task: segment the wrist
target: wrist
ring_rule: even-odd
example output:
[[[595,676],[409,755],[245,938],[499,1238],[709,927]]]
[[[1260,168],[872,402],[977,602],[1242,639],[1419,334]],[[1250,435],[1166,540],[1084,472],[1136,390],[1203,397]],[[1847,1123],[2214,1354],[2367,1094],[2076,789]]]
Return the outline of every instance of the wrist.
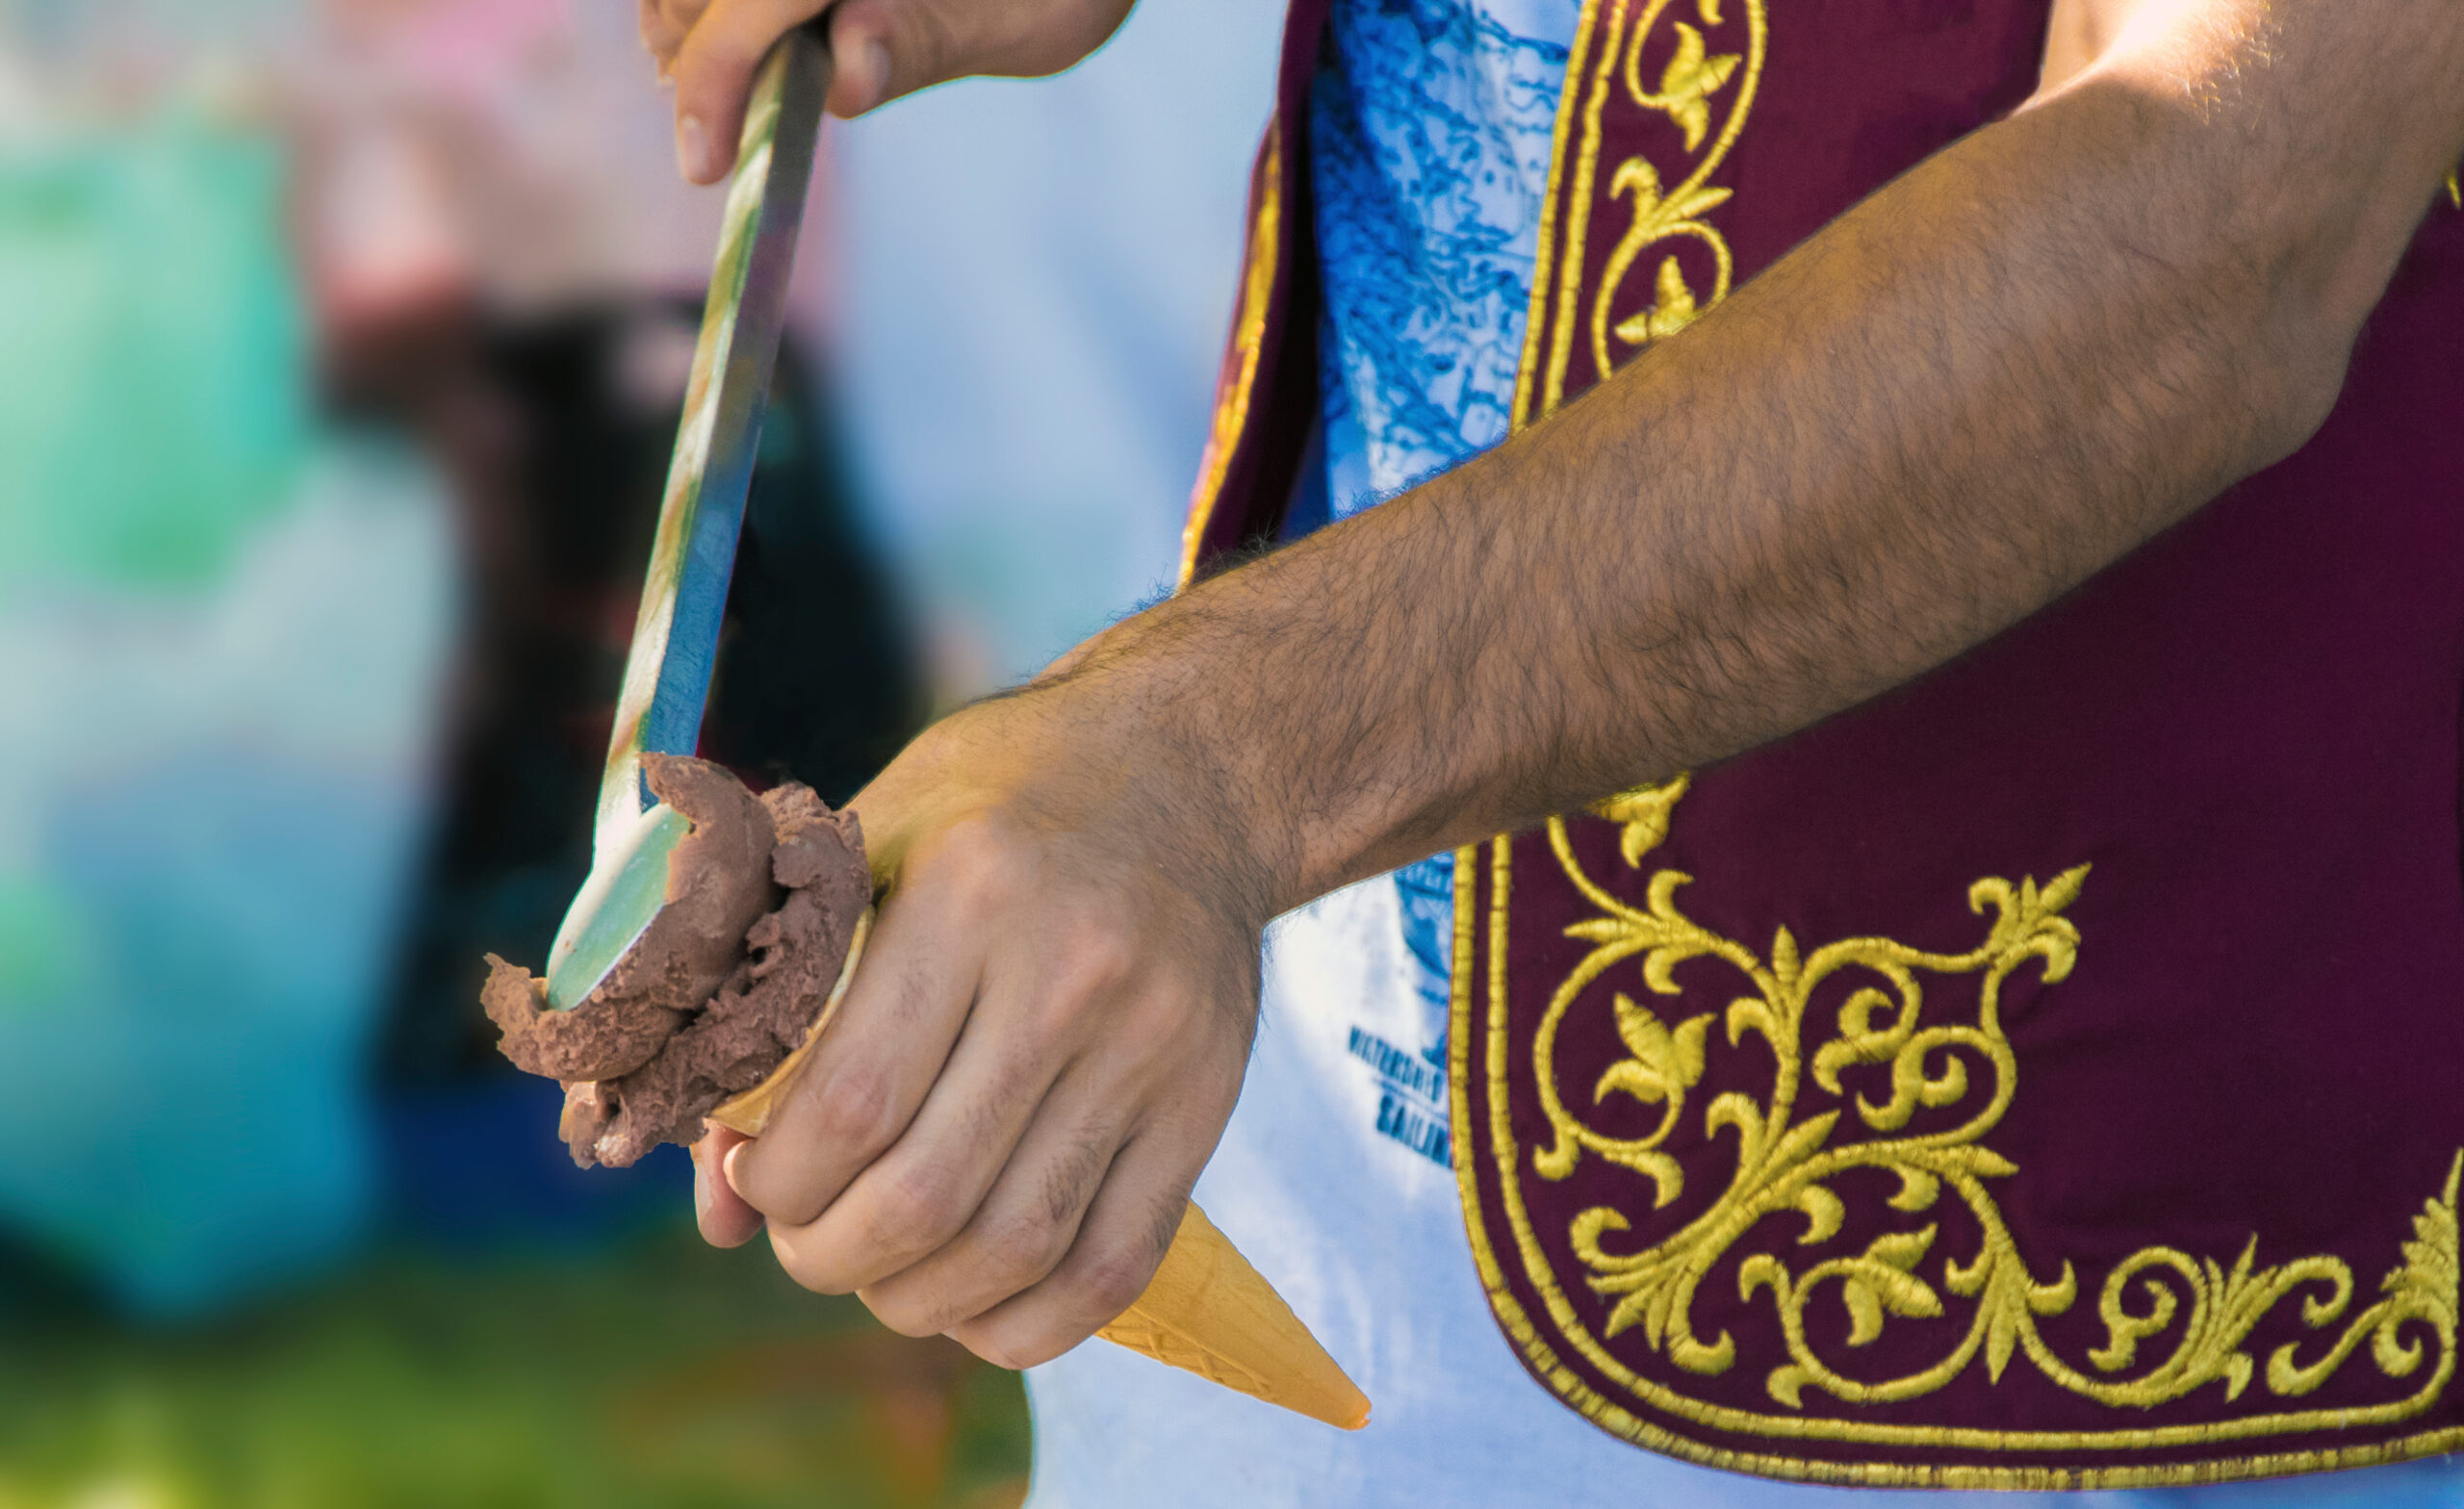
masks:
[[[1241,716],[1240,670],[1200,640],[1167,633],[1116,658],[1108,655],[1050,691],[1071,757],[1085,760],[1086,814],[1104,843],[1151,874],[1171,876],[1207,909],[1253,932],[1301,898],[1288,898],[1300,867],[1299,833],[1283,799],[1286,784],[1256,727]]]

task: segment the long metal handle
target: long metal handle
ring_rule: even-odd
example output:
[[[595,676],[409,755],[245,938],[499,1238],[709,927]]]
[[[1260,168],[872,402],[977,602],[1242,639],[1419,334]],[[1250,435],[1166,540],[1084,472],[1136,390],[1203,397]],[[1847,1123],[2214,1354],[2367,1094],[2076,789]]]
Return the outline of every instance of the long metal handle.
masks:
[[[752,92],[677,442],[617,708],[595,828],[596,849],[627,840],[650,800],[640,780],[639,756],[644,751],[690,755],[697,743],[785,306],[787,290],[831,70],[827,48],[815,27],[790,31],[762,64]]]

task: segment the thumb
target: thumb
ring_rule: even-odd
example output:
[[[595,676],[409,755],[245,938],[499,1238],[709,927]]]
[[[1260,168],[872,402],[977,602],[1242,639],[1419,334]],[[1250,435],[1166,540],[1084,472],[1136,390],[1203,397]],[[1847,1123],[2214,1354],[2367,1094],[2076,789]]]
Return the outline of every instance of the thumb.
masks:
[[[937,4],[930,0],[839,0],[830,17],[830,43],[836,69],[828,105],[832,113],[848,119],[906,94],[974,72],[996,71],[1004,48],[998,33],[1014,31],[1029,18],[1004,14],[1011,11],[1037,12],[1040,7],[1013,0],[992,4]]]
[[[713,0],[685,36],[671,70],[676,89],[677,144],[680,170],[689,182],[713,183],[733,167],[753,77],[767,51],[788,31],[819,14],[827,0]]]
[[[677,50],[671,72],[676,93],[679,171],[690,182],[708,185],[727,175],[736,161],[752,80],[767,51],[788,31],[821,13],[829,0],[710,0]],[[829,22],[834,76],[827,108],[843,118],[862,114],[888,99],[956,75],[961,49],[942,15],[910,0],[841,0]]]

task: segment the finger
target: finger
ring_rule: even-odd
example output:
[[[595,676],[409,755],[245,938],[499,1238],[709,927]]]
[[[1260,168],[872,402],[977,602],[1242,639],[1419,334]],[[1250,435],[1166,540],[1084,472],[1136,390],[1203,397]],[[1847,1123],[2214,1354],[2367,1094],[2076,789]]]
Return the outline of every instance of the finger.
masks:
[[[834,73],[826,109],[841,118],[855,118],[894,97],[893,32],[897,18],[888,7],[860,0],[840,0],[829,19],[829,38]],[[906,92],[922,86],[910,85]]]
[[[1098,1097],[1086,1088],[1088,1075],[1073,1071],[1058,1084],[975,1215],[953,1240],[914,1265],[856,1292],[879,1319],[895,1332],[919,1337],[942,1334],[1029,1289],[1052,1272],[1065,1256],[1129,1127],[1114,1097]]]
[[[938,1077],[972,1006],[982,962],[969,923],[980,901],[971,884],[919,884],[899,888],[885,902],[843,1005],[763,1137],[733,1150],[727,1161],[731,1183],[747,1203],[776,1223],[796,1228],[811,1223],[870,1163],[900,1140]]]
[[[1115,1161],[1062,1263],[1047,1277],[981,1316],[952,1327],[947,1333],[988,1362],[1013,1370],[1037,1366],[1065,1352],[1113,1320],[1142,1294],[1180,1226],[1196,1168],[1204,1162],[1205,1145],[1191,1149],[1187,1130],[1158,1130],[1136,1137]]]
[[[967,1226],[1056,1087],[1085,1022],[1104,1020],[1136,972],[1134,954],[1107,926],[1044,927],[1023,957],[994,957],[981,996],[937,1081],[907,1131],[808,1225],[771,1224],[771,1244],[800,1284],[832,1295],[860,1290],[937,1252]],[[1154,1039],[1109,1044],[1104,1084],[1132,1083],[1162,1047]],[[1084,1074],[1070,1100],[1055,1103],[1055,1115],[1076,1118],[1091,1081]]]
[[[707,0],[639,0],[639,30],[644,44],[655,61],[660,78],[666,79],[682,41],[706,6]]]
[[[996,969],[912,1123],[889,1150],[866,1167],[808,1224],[772,1223],[773,1244],[786,1269],[806,1286],[830,1294],[853,1292],[898,1273],[944,1247],[969,1224],[1055,1088],[1071,1045],[1063,1035],[1096,1012],[1128,979],[1129,958],[1093,930],[1078,930],[1074,943],[1043,934],[1038,952],[1052,956],[1036,977],[1021,981],[1015,969]],[[1078,1114],[1084,1092],[1054,1111],[1066,1118]]]
[[[688,181],[707,184],[724,176],[734,164],[753,75],[769,49],[788,30],[819,13],[826,0],[711,0],[681,42],[671,70],[677,89],[677,139],[680,169]]]
[[[831,113],[850,118],[908,93],[966,75],[1035,76],[1054,73],[1078,62],[1114,33],[1131,9],[1131,0],[1103,0],[1064,5],[954,3],[950,0],[841,0],[832,10],[829,39],[838,71],[828,102]]]
[[[727,1154],[747,1139],[732,1130],[712,1125],[691,1150],[695,1173],[695,1203],[698,1228],[706,1240],[715,1247],[730,1248],[741,1245],[763,1228],[763,1217],[738,1195],[728,1180],[724,1166]]]
[[[973,1138],[948,1138],[946,1125],[920,1138],[905,1139],[860,1174],[814,1221],[796,1226],[775,1219],[770,1224],[773,1246],[783,1267],[804,1286],[822,1293],[848,1293],[905,1268],[945,1245],[970,1222],[1014,1149],[1035,1099],[987,1086],[976,1076],[966,1076],[968,1092],[989,1094],[955,1118],[981,1133]],[[1025,1113],[1013,1110],[1021,1097],[1027,1102]],[[935,1095],[958,1088],[946,1081]]]

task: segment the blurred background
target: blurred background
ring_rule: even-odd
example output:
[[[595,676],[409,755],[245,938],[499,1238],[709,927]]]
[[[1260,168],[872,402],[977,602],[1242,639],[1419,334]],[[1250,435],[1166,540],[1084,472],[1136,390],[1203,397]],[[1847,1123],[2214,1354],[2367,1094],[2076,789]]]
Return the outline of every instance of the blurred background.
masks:
[[[573,1170],[553,1135],[557,1092],[504,1066],[475,1003],[483,952],[538,962],[586,865],[592,794],[715,238],[717,196],[676,180],[666,113],[626,0],[0,0],[0,1506],[1015,1504],[1029,1467],[1021,1391],[953,1345],[906,1342],[781,1279],[761,1246],[717,1254],[691,1237],[680,1154],[620,1172]],[[1148,0],[1108,49],[1059,82],[957,85],[828,131],[704,747],[757,781],[793,775],[842,800],[937,708],[1015,679],[1168,584],[1235,274],[1245,171],[1268,105],[1279,9],[1257,0]]]

